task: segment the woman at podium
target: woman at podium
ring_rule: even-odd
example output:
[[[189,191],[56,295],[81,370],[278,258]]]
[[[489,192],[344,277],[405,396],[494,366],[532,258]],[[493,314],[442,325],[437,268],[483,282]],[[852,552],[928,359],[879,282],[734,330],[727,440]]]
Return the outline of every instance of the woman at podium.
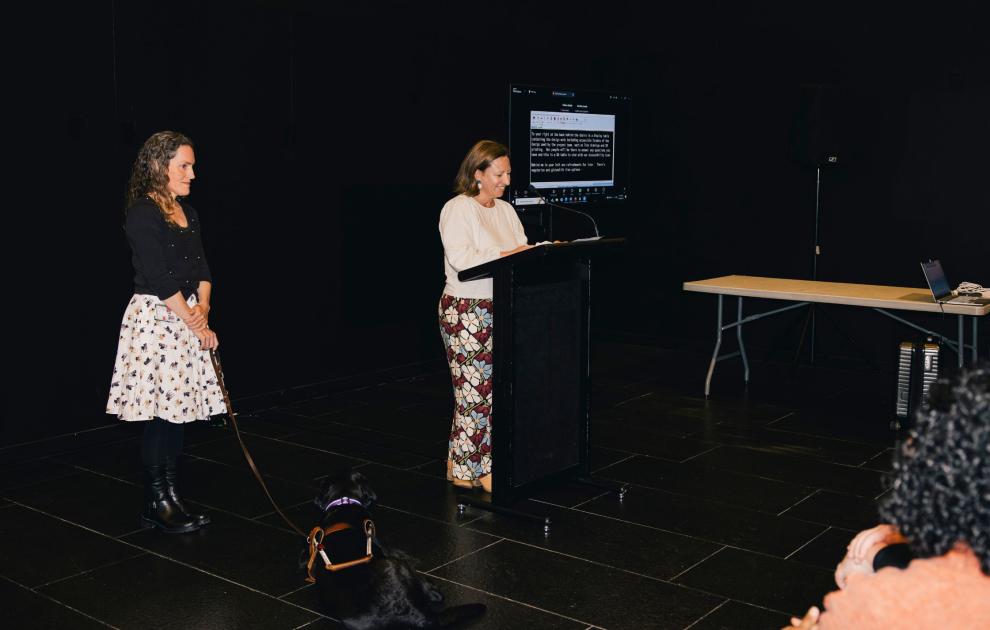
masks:
[[[479,485],[486,491],[491,492],[491,427],[493,356],[493,283],[491,279],[461,282],[457,278],[458,272],[529,248],[524,229],[513,207],[500,199],[510,182],[511,167],[507,147],[496,142],[484,140],[475,144],[463,159],[455,180],[455,196],[445,204],[440,214],[439,229],[443,245],[446,283],[438,308],[439,322],[451,375],[455,401],[455,408],[449,442],[447,476],[455,485],[471,488]]]

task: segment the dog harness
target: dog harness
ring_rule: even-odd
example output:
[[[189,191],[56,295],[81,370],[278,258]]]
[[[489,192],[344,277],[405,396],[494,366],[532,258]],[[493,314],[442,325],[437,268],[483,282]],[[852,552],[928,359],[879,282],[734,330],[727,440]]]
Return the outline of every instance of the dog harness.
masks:
[[[335,564],[329,558],[324,547],[323,542],[326,537],[335,533],[354,528],[349,523],[337,523],[327,527],[314,526],[306,540],[310,546],[310,555],[307,565],[307,575],[306,582],[314,584],[316,580],[312,571],[318,554],[323,561],[325,569],[334,572],[370,562],[373,556],[372,551],[372,544],[375,533],[374,522],[370,519],[364,519],[363,528],[367,539],[365,556],[352,560]]]

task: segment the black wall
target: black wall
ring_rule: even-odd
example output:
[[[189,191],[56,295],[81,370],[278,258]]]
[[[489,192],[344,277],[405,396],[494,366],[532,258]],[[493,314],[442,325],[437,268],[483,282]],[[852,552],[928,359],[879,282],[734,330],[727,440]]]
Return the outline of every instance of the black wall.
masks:
[[[229,383],[241,395],[441,357],[433,311],[444,281],[436,220],[463,152],[478,138],[504,139],[509,82],[628,92],[634,97],[633,204],[597,213],[603,233],[631,239],[623,257],[597,268],[597,332],[709,351],[715,299],[681,293],[680,282],[731,273],[810,278],[815,199],[814,159],[825,150],[839,154],[840,166],[823,174],[821,279],[922,287],[919,259],[940,256],[952,279],[990,283],[986,240],[990,230],[986,148],[990,143],[990,57],[978,12],[959,8],[926,14],[837,5],[769,10],[708,1],[662,10],[624,1],[485,4],[268,2],[170,4],[105,0],[30,18],[31,44],[16,61],[18,89],[29,110],[21,120],[42,184],[31,188],[14,247],[23,247],[30,280],[19,283],[16,298],[31,325],[12,332],[17,378],[9,387],[2,442],[8,444],[101,425],[120,316],[131,291],[129,255],[121,228],[122,198],[130,164],[143,139],[159,129],[180,129],[197,141],[197,179],[191,201],[200,211],[215,282],[213,324],[219,334]],[[885,367],[897,341],[910,334],[871,312],[835,308],[821,327],[820,348]],[[796,339],[800,315],[752,327],[756,356],[784,357]],[[954,332],[954,320],[922,317],[921,322]],[[854,347],[836,331],[852,332],[862,343]]]

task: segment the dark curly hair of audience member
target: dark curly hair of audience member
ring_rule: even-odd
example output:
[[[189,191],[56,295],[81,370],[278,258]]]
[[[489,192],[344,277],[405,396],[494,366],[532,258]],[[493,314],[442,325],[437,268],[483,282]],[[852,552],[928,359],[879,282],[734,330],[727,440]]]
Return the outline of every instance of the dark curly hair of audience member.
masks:
[[[980,561],[982,572],[990,576],[990,364],[985,364],[963,371],[952,380],[941,379],[932,387],[928,408],[921,409],[915,416],[915,427],[902,445],[895,459],[895,476],[889,496],[881,503],[880,512],[885,521],[894,524],[909,541],[916,558],[942,556],[960,542],[967,544]]]
[[[166,222],[172,223],[172,207],[165,207],[173,202],[167,188],[169,163],[181,146],[186,145],[194,147],[193,141],[183,134],[173,131],[163,131],[154,134],[147,139],[139,151],[132,168],[125,203],[125,209],[130,207],[140,198],[147,195],[158,205]]]

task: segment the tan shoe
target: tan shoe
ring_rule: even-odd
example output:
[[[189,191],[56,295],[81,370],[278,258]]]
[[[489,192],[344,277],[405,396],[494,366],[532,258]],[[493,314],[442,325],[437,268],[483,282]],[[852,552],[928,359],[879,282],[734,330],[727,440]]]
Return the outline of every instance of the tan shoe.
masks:
[[[452,472],[452,462],[449,458],[447,461],[447,470],[446,477],[448,481],[452,482],[452,484],[458,487],[470,489],[474,487],[474,484],[469,480],[457,479],[453,477]]]

